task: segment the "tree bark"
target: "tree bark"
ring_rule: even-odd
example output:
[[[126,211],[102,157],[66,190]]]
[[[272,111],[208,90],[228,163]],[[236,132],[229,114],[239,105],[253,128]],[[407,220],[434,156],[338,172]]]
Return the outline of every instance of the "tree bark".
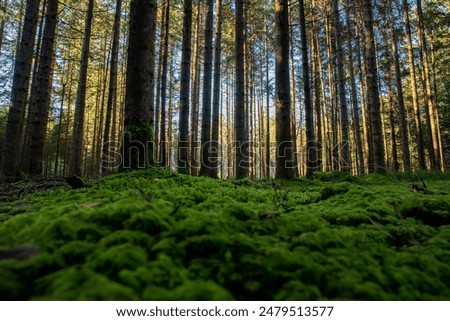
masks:
[[[405,23],[405,27],[407,42],[408,56],[410,71],[410,78],[412,94],[413,106],[414,114],[415,118],[415,122],[417,141],[417,148],[419,167],[421,169],[426,169],[425,152],[424,143],[424,139],[421,116],[420,112],[419,103],[419,99],[417,87],[416,72],[416,66],[415,68],[412,40],[411,28],[409,16],[409,6],[407,0],[403,0],[403,4],[402,9]]]
[[[276,96],[276,134],[277,140],[277,177],[288,178],[293,177],[293,145],[291,131],[289,130],[291,122],[291,106],[290,88],[289,65],[289,37],[288,0],[275,0],[275,10],[276,58],[275,79],[276,89],[275,87]]]
[[[211,110],[212,78],[213,48],[213,23],[214,17],[213,13],[214,9],[214,0],[207,0],[207,12],[205,22],[204,46],[203,91],[202,113],[201,134],[201,162],[200,175],[211,175],[210,153],[211,143]]]
[[[236,76],[235,111],[235,122],[234,126],[235,136],[235,174],[236,178],[243,178],[247,177],[249,173],[248,150],[248,139],[246,131],[246,125],[247,121],[245,109],[246,109],[245,103],[246,91],[245,83],[244,60],[245,27],[244,18],[244,0],[236,0],[235,4],[236,8],[235,34],[236,68],[235,72]]]
[[[122,155],[123,169],[135,169],[147,167],[153,163],[153,131],[154,121],[153,117],[154,111],[153,91],[154,79],[155,35],[156,5],[156,0],[132,0],[130,10],[129,39],[127,65],[126,90],[124,124],[124,131]]]
[[[365,62],[367,70],[366,74],[367,92],[367,105],[370,116],[371,136],[373,152],[373,164],[370,164],[369,171],[382,172],[386,170],[385,165],[383,135],[381,121],[381,114],[378,78],[378,72],[376,60],[375,39],[373,27],[373,17],[371,0],[363,0],[361,9],[364,27],[364,42]]]
[[[35,98],[31,103],[27,127],[24,139],[24,149],[22,157],[22,171],[32,176],[41,175],[42,171],[44,148],[48,120],[48,116],[50,109],[50,99],[52,87],[52,72],[54,55],[56,24],[57,24],[58,4],[58,0],[48,0],[44,31],[38,66],[37,76],[38,78],[36,92],[30,96]]]
[[[220,119],[221,81],[221,67],[222,33],[222,0],[216,0],[216,28],[215,47],[214,78],[213,101],[212,105],[213,107],[212,126],[211,143],[212,141],[211,150],[211,155],[212,159],[211,164],[211,177],[217,177],[219,168],[221,161],[219,161],[219,135]]]
[[[84,39],[79,76],[77,94],[75,109],[72,139],[72,148],[71,161],[69,171],[69,176],[75,175],[80,177],[82,174],[82,163],[84,126],[85,108],[87,77],[90,47],[91,34],[93,15],[94,0],[89,0],[84,33]]]
[[[13,180],[17,178],[19,174],[20,150],[24,118],[29,86],[30,76],[36,32],[39,10],[40,0],[29,0],[27,3],[20,43],[17,52],[15,64],[11,98],[11,106],[9,110],[7,122],[5,130],[5,139],[2,152],[2,173],[6,181]]]
[[[189,95],[190,85],[191,54],[191,45],[192,15],[192,0],[184,0],[183,36],[182,47],[181,79],[180,98],[179,127],[178,165],[180,173],[188,173],[189,155],[188,151],[189,145],[189,121],[190,99]]]
[[[117,87],[118,65],[119,44],[120,36],[121,14],[122,4],[122,0],[117,0],[114,22],[113,33],[113,41],[111,51],[110,71],[110,75],[106,113],[104,130],[103,135],[102,158],[102,163],[101,167],[102,171],[102,175],[108,174],[112,166],[110,156],[110,145],[111,139],[116,139],[110,135],[111,129],[111,120],[113,112],[117,103]]]

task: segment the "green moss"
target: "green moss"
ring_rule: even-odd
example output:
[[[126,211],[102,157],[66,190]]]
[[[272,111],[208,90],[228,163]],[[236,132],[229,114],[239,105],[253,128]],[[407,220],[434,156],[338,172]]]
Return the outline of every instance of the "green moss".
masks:
[[[0,216],[0,299],[97,300],[320,300],[328,299],[399,300],[450,300],[450,226],[449,221],[450,197],[440,192],[450,190],[446,174],[417,173],[400,175],[380,174],[355,178],[345,173],[315,174],[312,180],[306,179],[251,181],[247,179],[224,181],[201,177],[191,177],[156,169],[147,169],[113,175],[105,178],[88,189],[76,190],[59,190],[28,195],[26,202],[15,200],[1,205]],[[39,248],[39,255],[23,262],[2,259],[1,251],[22,244],[31,244]],[[430,195],[411,191],[411,182],[417,182],[425,179]]]

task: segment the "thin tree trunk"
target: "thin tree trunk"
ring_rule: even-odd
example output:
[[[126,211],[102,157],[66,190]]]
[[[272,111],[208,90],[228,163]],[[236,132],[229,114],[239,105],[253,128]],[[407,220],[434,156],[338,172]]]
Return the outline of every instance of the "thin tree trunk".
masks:
[[[200,175],[211,175],[210,153],[211,143],[211,111],[212,79],[213,47],[213,27],[214,17],[213,13],[214,9],[214,0],[207,0],[207,6],[206,10],[207,12],[205,22],[204,55],[203,96],[201,132],[201,162]]]
[[[417,141],[417,149],[419,165],[419,169],[426,169],[425,153],[424,142],[424,138],[421,117],[419,105],[419,99],[417,87],[416,72],[416,68],[414,62],[414,55],[413,50],[411,28],[409,16],[409,6],[407,0],[403,0],[403,4],[402,9],[405,22],[405,27],[407,42],[408,56],[410,71],[410,77],[412,94],[413,106],[415,121]]]
[[[69,175],[81,176],[82,172],[81,167],[82,163],[84,126],[85,108],[87,77],[90,47],[91,33],[93,14],[94,0],[89,0],[85,26],[84,39],[81,62],[78,85],[73,128],[72,139],[72,148],[71,161],[69,171]]]
[[[434,100],[430,77],[430,72],[428,52],[425,30],[423,19],[422,4],[422,0],[417,0],[417,13],[419,29],[418,30],[421,59],[423,67],[426,106],[427,114],[427,120],[430,136],[430,149],[431,169],[437,170],[440,169],[440,164],[439,139],[438,135],[439,135],[436,122],[437,116],[436,106],[434,106]]]
[[[247,121],[245,109],[246,97],[245,74],[244,61],[245,26],[244,19],[244,0],[236,0],[235,4],[236,8],[235,37],[236,68],[235,72],[236,76],[235,111],[235,122],[234,126],[235,138],[235,176],[238,178],[243,178],[248,176],[249,172],[248,155],[247,156],[248,139],[246,131],[246,123]]]
[[[365,173],[364,159],[362,139],[361,135],[360,118],[358,107],[357,93],[356,80],[355,78],[353,49],[352,40],[350,36],[347,39],[347,43],[349,55],[349,71],[350,85],[351,89],[350,91],[351,95],[352,113],[353,129],[356,142],[356,153],[357,173],[361,175]],[[350,17],[350,13],[349,0],[346,0],[346,4],[347,8],[346,13],[346,17],[347,31],[348,35],[353,34],[353,28],[351,25]]]
[[[211,156],[212,160],[211,164],[211,177],[217,177],[219,166],[222,164],[219,160],[219,147],[220,149],[219,141],[220,111],[221,87],[221,69],[222,23],[222,0],[216,0],[216,24],[215,51],[214,74],[213,104],[212,130],[211,139],[212,143],[211,150]]]
[[[404,100],[402,78],[400,67],[400,61],[398,47],[398,43],[397,32],[395,28],[394,20],[392,14],[392,0],[390,0],[388,13],[390,22],[391,35],[391,39],[392,43],[391,45],[395,75],[395,79],[397,94],[397,101],[399,112],[400,128],[400,132],[402,143],[402,153],[403,167],[405,171],[411,170],[411,161],[409,141],[408,133],[408,129],[409,125],[407,119],[407,115]]]
[[[314,112],[311,97],[311,93],[310,78],[309,74],[310,70],[309,66],[308,47],[308,43],[306,30],[306,26],[304,2],[303,0],[299,0],[299,16],[301,32],[300,36],[301,40],[302,63],[303,77],[304,93],[305,115],[306,141],[306,176],[311,177],[314,171],[316,171],[318,165],[317,162],[318,155],[317,154],[317,147],[314,129]]]
[[[181,76],[180,101],[179,124],[178,168],[180,172],[187,173],[189,161],[189,155],[188,151],[189,145],[189,114],[190,104],[189,99],[191,59],[191,41],[192,19],[192,0],[184,0],[183,36],[182,53]]]
[[[338,90],[339,105],[341,125],[341,137],[339,165],[340,170],[345,171],[350,171],[351,167],[351,161],[349,145],[348,112],[346,97],[347,97],[344,72],[342,40],[341,39],[342,30],[340,16],[339,0],[333,0],[334,22],[335,31],[336,53]]]
[[[164,13],[165,15],[164,37],[163,48],[162,63],[161,86],[161,131],[159,136],[161,140],[160,151],[160,158],[161,164],[163,168],[169,168],[169,164],[167,160],[167,144],[166,121],[166,112],[167,108],[166,104],[167,96],[167,85],[168,63],[169,49],[170,15],[170,0],[166,0],[166,5]]]
[[[102,175],[108,174],[112,165],[110,155],[111,155],[110,144],[111,140],[116,139],[110,136],[111,128],[111,120],[113,112],[117,103],[117,86],[118,64],[119,45],[120,35],[121,16],[122,0],[117,0],[116,7],[113,31],[113,40],[111,52],[110,69],[110,76],[108,94],[105,123],[103,135],[102,158],[102,163],[101,167],[102,171]]]

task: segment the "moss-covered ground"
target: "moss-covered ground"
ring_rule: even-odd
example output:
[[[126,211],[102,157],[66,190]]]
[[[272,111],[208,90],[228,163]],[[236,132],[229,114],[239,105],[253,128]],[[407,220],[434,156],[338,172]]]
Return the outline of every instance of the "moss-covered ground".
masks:
[[[450,196],[446,195],[450,188],[449,174],[423,174],[397,175],[373,175],[366,177],[354,177],[337,173],[316,175],[313,180],[299,179],[283,181],[218,180],[185,176],[158,170],[144,170],[110,176],[88,188],[77,190],[66,188],[18,197],[0,205],[0,252],[23,245],[40,250],[38,254],[24,260],[0,259],[0,299],[7,300],[320,300],[450,300]],[[424,191],[415,192],[411,187],[413,182],[423,187],[423,181],[428,188]]]

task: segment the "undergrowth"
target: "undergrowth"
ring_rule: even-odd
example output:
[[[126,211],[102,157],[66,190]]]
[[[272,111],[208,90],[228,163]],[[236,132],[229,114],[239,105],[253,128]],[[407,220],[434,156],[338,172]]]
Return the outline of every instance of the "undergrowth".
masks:
[[[158,170],[145,170],[117,174],[106,178],[88,188],[77,190],[62,189],[28,195],[0,205],[0,300],[329,300],[450,300],[450,196],[444,194],[450,189],[448,174],[425,174],[371,175],[367,177],[353,177],[342,173],[316,174],[312,180],[298,179],[287,181],[218,180],[185,176]],[[36,247],[40,253],[24,260],[2,259],[1,252],[25,245]],[[426,184],[428,193],[415,192],[411,188],[412,183]]]

